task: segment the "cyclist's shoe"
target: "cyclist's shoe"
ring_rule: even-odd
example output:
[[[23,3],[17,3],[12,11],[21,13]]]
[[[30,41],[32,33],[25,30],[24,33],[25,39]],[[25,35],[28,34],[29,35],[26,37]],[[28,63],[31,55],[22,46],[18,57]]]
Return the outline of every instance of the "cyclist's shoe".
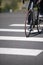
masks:
[[[32,29],[34,28],[30,26],[30,31],[34,30]]]
[[[30,31],[33,31],[33,28],[31,28]]]

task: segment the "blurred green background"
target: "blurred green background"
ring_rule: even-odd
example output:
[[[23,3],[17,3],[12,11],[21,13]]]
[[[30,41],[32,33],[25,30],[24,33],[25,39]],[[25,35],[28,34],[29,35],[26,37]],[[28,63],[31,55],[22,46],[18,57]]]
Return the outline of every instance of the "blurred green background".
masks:
[[[23,6],[23,5],[26,1],[30,1],[28,0],[0,0],[0,12],[10,12],[8,11],[12,12],[13,10],[13,12],[19,10],[21,10]]]

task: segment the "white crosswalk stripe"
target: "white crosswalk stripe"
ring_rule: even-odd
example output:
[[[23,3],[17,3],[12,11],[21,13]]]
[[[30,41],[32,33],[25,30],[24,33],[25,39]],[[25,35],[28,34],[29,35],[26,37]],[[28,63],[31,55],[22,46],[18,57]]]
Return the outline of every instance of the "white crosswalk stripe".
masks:
[[[27,38],[25,37],[19,37],[15,36],[17,37],[11,36],[0,36],[0,40],[9,40],[20,41],[32,41],[39,42],[43,42],[43,38],[35,37],[31,37]]]
[[[35,49],[29,49],[17,48],[0,48],[0,54],[4,54],[17,55],[21,55],[32,56],[36,56],[43,52],[43,50]],[[28,42],[26,41],[39,42],[43,42],[43,37],[27,37],[29,38],[24,37],[14,36],[0,36],[0,40],[7,40],[8,42],[8,40],[12,41],[10,40],[15,41],[21,41],[22,42],[23,41]],[[0,28],[0,32],[20,32],[18,33],[23,32],[24,34],[25,30],[23,29],[8,29]],[[8,26],[22,26],[23,28],[24,24],[12,24]],[[37,32],[37,30],[36,30],[34,30],[30,33]],[[42,26],[43,28],[43,25],[41,25]],[[41,31],[41,30],[40,29],[40,31]],[[27,30],[27,32],[28,32],[28,31]]]
[[[25,30],[23,29],[0,29],[0,31],[5,32],[25,32]],[[38,32],[38,30],[35,30],[31,31],[31,33],[36,32]],[[27,31],[28,33],[28,30]],[[41,33],[41,30],[40,31]]]
[[[22,26],[22,27],[26,25],[24,24],[11,24],[8,26]],[[42,25],[39,26],[43,27],[43,23]],[[27,26],[29,26],[28,24]]]
[[[27,55],[32,56],[36,56],[40,54],[42,51],[43,53],[43,50],[31,49],[27,49],[15,48],[0,48],[0,54],[4,54],[17,55],[24,55],[29,56]]]

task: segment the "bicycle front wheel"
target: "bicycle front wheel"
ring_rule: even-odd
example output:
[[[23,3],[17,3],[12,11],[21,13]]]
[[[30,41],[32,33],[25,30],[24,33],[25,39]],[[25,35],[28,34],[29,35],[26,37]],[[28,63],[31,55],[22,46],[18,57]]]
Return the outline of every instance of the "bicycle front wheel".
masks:
[[[32,20],[28,26],[27,21],[25,21],[25,36],[28,37],[29,37],[32,29]]]
[[[32,29],[33,21],[33,12],[30,12],[30,15],[28,16],[28,20],[25,21],[25,33],[26,37],[29,37]],[[28,21],[28,25],[27,23]]]

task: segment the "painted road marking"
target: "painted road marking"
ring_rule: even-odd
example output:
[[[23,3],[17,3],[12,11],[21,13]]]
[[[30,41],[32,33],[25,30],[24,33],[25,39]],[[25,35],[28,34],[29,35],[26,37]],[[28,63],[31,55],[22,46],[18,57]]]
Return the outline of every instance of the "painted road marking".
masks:
[[[11,24],[8,26],[25,26],[25,24]],[[39,25],[42,27],[43,27],[43,25]],[[31,25],[26,25],[29,26]],[[37,25],[36,24],[36,26],[37,26]]]
[[[32,41],[39,42],[43,42],[43,38],[39,37],[27,37],[29,38],[24,37],[20,37],[8,36],[0,36],[0,40],[9,40],[20,41]]]
[[[25,24],[10,24],[12,25],[8,25],[11,26],[25,26]],[[26,26],[31,26],[29,25],[28,25]]]
[[[33,49],[28,49],[16,48],[0,48],[0,54],[4,54],[17,55],[21,55],[32,56],[36,56],[43,52],[43,50]]]
[[[0,29],[1,32],[25,32],[25,29]],[[34,30],[32,31],[31,32],[31,33],[38,32],[38,30]],[[27,31],[28,33],[28,30]],[[40,31],[41,33],[41,30]]]

